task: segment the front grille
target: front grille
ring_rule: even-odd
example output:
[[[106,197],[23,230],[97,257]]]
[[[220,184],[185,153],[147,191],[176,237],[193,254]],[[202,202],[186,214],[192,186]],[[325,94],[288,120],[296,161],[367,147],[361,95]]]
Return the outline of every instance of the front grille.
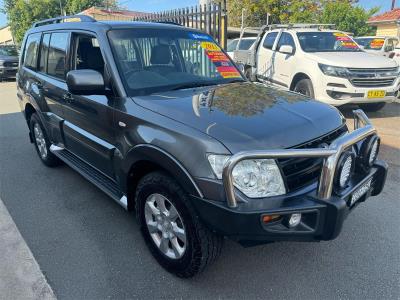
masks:
[[[3,63],[4,67],[18,67],[18,62],[13,62],[7,61]]]
[[[384,79],[351,79],[351,83],[356,87],[385,87],[393,85],[395,78],[386,78]]]
[[[357,68],[348,68],[349,74],[349,79],[353,86],[358,87],[385,87],[393,85],[397,77],[398,73],[398,68],[397,67],[393,68],[367,68],[363,69]]]
[[[291,192],[317,181],[320,176],[323,158],[286,158],[284,159],[279,159],[278,161],[280,165],[288,191]],[[344,125],[339,128],[323,136],[309,142],[293,147],[297,149],[312,148],[321,148],[329,145],[336,139],[347,132],[347,126]]]

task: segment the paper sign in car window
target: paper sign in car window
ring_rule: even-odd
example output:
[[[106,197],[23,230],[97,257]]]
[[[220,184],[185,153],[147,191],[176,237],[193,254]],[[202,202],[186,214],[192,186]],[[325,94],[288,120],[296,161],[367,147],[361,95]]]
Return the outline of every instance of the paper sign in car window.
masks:
[[[370,44],[370,48],[375,49],[381,49],[383,47],[385,40],[383,39],[375,39],[373,40],[372,40]]]
[[[200,46],[204,49],[207,56],[213,63],[216,66],[217,70],[223,78],[241,78],[240,74],[230,61],[228,57],[222,52],[220,47],[216,44],[212,42],[201,42]]]
[[[347,37],[347,35],[343,33],[339,32],[334,32],[333,35],[335,35],[337,37]]]
[[[341,45],[346,48],[358,48],[357,44],[355,42],[351,41],[347,42],[343,41],[341,41]]]

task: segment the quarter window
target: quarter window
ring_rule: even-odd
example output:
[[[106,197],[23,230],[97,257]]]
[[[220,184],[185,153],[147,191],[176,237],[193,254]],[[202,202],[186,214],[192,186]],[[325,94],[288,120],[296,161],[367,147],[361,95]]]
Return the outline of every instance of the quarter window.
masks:
[[[57,33],[52,33],[50,40],[48,57],[47,70],[47,74],[61,79],[65,79],[66,67],[66,56],[69,39],[69,33],[63,32]]]
[[[41,35],[40,33],[36,33],[28,36],[26,43],[24,57],[24,66],[30,69],[36,70],[37,64],[37,58]]]
[[[275,40],[277,36],[278,32],[270,32],[272,33],[268,33],[264,40],[263,45],[264,48],[270,49],[272,50]]]

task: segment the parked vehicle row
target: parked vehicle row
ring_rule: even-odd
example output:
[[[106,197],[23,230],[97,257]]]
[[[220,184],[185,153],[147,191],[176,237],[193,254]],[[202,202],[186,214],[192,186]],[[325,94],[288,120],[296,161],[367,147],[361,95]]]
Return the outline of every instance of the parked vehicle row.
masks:
[[[324,24],[300,24],[296,25],[274,25],[261,27],[256,41],[251,50],[234,50],[234,61],[243,66],[246,77],[254,81],[268,82],[311,97],[323,102],[336,106],[352,103],[357,104],[366,111],[375,111],[381,109],[386,103],[395,101],[397,97],[400,83],[399,68],[395,61],[382,56],[374,55],[361,50],[355,41],[345,33],[333,29],[323,28]]]
[[[152,254],[165,269],[181,277],[193,276],[215,260],[221,252],[223,238],[227,237],[247,246],[276,241],[310,241],[331,240],[337,237],[347,216],[370,196],[378,195],[384,187],[387,171],[386,163],[377,159],[380,141],[375,129],[361,110],[355,111],[355,131],[349,132],[344,118],[337,109],[299,94],[283,91],[277,88],[247,81],[228,56],[209,35],[194,29],[168,24],[129,22],[97,22],[86,15],[52,19],[37,23],[25,35],[17,80],[17,96],[39,158],[48,167],[64,162],[102,190],[127,210],[134,210],[144,238]],[[260,59],[270,62],[270,52],[292,54],[321,47],[313,41],[326,40],[323,47],[331,47],[331,39],[336,40],[335,32],[327,32],[322,36],[306,31],[297,32],[300,44],[281,32],[272,31],[262,41],[263,48]],[[297,90],[310,87],[303,78],[296,83]],[[62,22],[68,18],[75,22]]]

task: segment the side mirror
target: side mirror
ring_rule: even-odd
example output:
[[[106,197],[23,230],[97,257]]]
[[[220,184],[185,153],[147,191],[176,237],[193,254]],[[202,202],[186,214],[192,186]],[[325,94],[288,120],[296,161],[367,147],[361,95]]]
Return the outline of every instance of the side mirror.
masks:
[[[294,52],[294,48],[292,46],[288,45],[282,45],[279,50],[280,54],[281,53],[292,55]]]
[[[69,92],[76,95],[105,95],[105,88],[104,79],[102,75],[98,71],[87,69],[83,69],[81,70],[75,70],[67,72],[66,81]]]

